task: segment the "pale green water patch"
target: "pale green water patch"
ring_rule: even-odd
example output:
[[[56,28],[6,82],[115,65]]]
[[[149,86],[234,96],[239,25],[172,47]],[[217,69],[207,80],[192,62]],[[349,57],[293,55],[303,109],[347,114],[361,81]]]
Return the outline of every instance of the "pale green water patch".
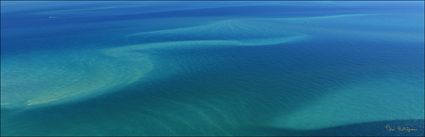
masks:
[[[378,79],[375,78],[359,80],[346,85],[332,88],[332,92],[331,92],[297,111],[291,114],[285,115],[278,117],[271,122],[271,126],[288,129],[306,130],[313,129],[319,129],[345,125],[352,124],[370,122],[389,120],[412,119],[422,119],[424,115],[424,96],[423,75],[421,76],[409,76],[395,77],[391,76]]]
[[[99,94],[98,92],[103,92],[113,90],[117,88],[125,86],[136,81],[152,69],[152,65],[150,61],[147,57],[139,57],[136,64],[133,60],[120,58],[116,58],[105,56],[94,51],[88,52],[71,52],[59,53],[43,52],[26,55],[21,55],[13,57],[9,57],[2,61],[1,90],[1,106],[5,108],[15,107],[24,108],[70,101],[90,95]]]
[[[268,38],[279,37],[283,37],[303,35],[301,33],[291,32],[283,29],[282,25],[271,24],[266,22],[240,19],[234,20],[228,20],[214,21],[208,24],[188,27],[177,28],[173,29],[169,29],[138,33],[127,35],[131,37],[134,36],[141,37],[146,39],[153,38],[165,38],[174,40],[177,37],[184,37],[186,41],[191,39],[204,40],[239,40]]]

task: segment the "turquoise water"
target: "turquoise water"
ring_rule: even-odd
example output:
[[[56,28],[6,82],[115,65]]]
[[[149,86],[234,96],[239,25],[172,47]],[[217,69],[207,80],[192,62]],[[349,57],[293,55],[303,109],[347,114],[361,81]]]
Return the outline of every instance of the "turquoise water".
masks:
[[[383,136],[406,135],[424,135],[424,2],[111,2],[7,2],[1,1],[1,135],[267,135],[274,136],[297,135],[330,135],[364,135]]]

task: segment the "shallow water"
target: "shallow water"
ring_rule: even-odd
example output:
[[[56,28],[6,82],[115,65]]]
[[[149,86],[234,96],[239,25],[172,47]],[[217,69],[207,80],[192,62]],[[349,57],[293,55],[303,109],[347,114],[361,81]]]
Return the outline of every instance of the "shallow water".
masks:
[[[101,2],[2,2],[1,18],[1,135],[332,135],[371,135],[375,136],[424,135],[424,9],[423,2]],[[415,129],[408,132],[397,127]]]

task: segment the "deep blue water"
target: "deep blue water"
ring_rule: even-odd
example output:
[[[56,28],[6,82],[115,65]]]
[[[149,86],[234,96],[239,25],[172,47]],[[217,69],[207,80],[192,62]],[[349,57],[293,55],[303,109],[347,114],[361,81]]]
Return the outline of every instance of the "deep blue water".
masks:
[[[281,136],[289,135],[328,136],[353,135],[390,136],[424,135],[424,2],[418,2],[123,2],[7,2],[1,1],[1,135],[258,135]]]

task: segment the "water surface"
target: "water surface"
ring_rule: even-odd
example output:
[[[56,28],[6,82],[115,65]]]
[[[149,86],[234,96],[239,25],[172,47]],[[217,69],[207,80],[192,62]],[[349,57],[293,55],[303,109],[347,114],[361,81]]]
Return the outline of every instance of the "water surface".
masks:
[[[424,2],[111,2],[7,2],[1,1],[1,135],[262,135],[279,136],[292,135],[327,136],[350,135],[394,136],[399,135],[424,135]],[[409,132],[397,127],[415,129]]]

